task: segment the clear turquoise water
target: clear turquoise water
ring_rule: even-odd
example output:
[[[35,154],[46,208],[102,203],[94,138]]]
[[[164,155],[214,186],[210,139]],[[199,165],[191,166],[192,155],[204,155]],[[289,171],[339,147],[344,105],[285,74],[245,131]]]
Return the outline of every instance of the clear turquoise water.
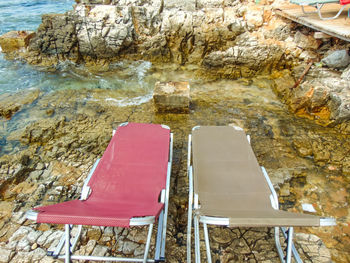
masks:
[[[74,3],[74,0],[43,0],[39,1],[31,0],[28,1],[24,0],[0,0],[0,35],[13,30],[30,30],[35,31],[41,22],[41,15],[47,13],[63,13],[66,11],[71,10]],[[0,94],[6,92],[15,92],[22,89],[32,88],[37,86],[44,82],[47,74],[39,71],[18,61],[6,61],[2,53],[0,53]]]
[[[57,71],[53,73],[44,71],[19,61],[8,61],[4,59],[4,55],[0,51],[0,95],[4,93],[12,93],[27,89],[39,89],[45,92],[63,89],[78,89],[82,88],[95,89],[107,89],[138,90],[138,96],[145,95],[148,99],[154,81],[150,80],[146,77],[147,73],[151,68],[151,63],[142,61],[138,62],[125,62],[117,63],[110,69],[115,73],[95,74],[91,74],[82,68],[68,62],[63,63],[57,66]],[[49,13],[62,13],[73,9],[74,0],[44,0],[36,1],[16,0],[10,1],[0,0],[0,35],[13,30],[31,30],[35,31],[41,22],[41,15]],[[125,101],[125,97],[115,98],[127,104],[133,101]]]
[[[72,9],[72,5],[74,4],[74,0],[28,0],[0,0],[0,34],[3,34],[9,31],[14,30],[35,30],[41,21],[41,15],[45,13],[63,13],[68,10]]]

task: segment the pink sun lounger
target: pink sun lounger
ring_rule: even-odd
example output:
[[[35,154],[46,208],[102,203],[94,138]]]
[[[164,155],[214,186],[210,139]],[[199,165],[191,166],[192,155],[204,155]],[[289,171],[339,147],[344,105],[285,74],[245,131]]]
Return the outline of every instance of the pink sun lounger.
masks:
[[[34,220],[38,223],[65,224],[65,234],[54,251],[49,254],[58,258],[64,258],[67,263],[74,259],[81,260],[98,260],[132,262],[160,262],[165,260],[165,247],[170,178],[172,157],[172,135],[168,126],[153,124],[125,123],[118,127],[101,159],[97,160],[83,186],[80,199],[46,206],[37,207],[27,213],[27,218]],[[149,225],[148,235],[143,258],[102,257],[79,255],[74,255],[73,253],[83,225],[121,227],[127,227]],[[154,259],[148,259],[153,226],[158,219],[158,227]],[[71,243],[70,231],[73,225],[78,225],[78,234]],[[60,254],[64,246],[65,253]]]

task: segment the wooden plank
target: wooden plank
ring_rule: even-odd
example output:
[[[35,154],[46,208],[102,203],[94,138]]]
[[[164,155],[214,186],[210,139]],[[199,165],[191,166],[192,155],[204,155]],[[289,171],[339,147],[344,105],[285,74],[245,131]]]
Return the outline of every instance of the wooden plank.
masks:
[[[350,42],[350,19],[348,16],[347,6],[342,13],[338,18],[330,20],[321,20],[317,13],[307,14],[307,15],[302,12],[301,6],[291,4],[289,5],[282,6],[274,10],[277,14],[281,16],[303,25],[311,28],[317,31],[320,31],[343,40]],[[326,4],[322,9],[322,13],[323,17],[329,17],[333,16],[338,12],[341,7],[339,4]],[[312,7],[308,6],[304,9],[309,12],[317,10]]]

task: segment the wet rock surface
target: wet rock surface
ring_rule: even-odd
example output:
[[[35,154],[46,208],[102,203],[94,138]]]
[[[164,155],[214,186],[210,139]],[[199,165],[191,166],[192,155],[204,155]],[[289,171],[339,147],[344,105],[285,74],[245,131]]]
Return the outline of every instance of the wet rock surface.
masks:
[[[40,92],[40,90],[27,90],[29,91],[18,92],[17,94],[9,93],[4,93],[0,95],[0,116],[7,119],[10,119],[14,113],[21,109],[24,105],[28,104],[32,104],[39,96]]]
[[[11,52],[20,50],[28,47],[30,39],[34,37],[35,33],[34,32],[20,31],[11,31],[7,33],[6,33],[0,37],[0,46],[3,52]]]
[[[347,156],[350,148],[348,135],[341,133],[336,129],[317,125],[312,121],[292,116],[269,87],[275,82],[270,77],[232,81],[227,80],[204,82],[192,79],[191,88],[192,106],[189,114],[156,113],[153,101],[125,106],[106,103],[106,99],[120,91],[102,90],[72,90],[58,91],[45,94],[28,110],[30,115],[42,112],[44,117],[35,120],[19,131],[13,131],[8,137],[22,142],[24,149],[1,156],[0,161],[1,167],[0,246],[2,262],[55,262],[45,255],[45,251],[56,244],[63,231],[62,226],[35,224],[24,217],[25,211],[37,205],[45,205],[78,198],[84,181],[95,160],[101,156],[111,137],[112,129],[126,121],[162,123],[170,126],[174,134],[174,154],[169,213],[167,244],[167,262],[184,262],[186,255],[186,239],[188,184],[186,171],[187,151],[187,137],[192,127],[198,125],[225,125],[233,123],[242,127],[251,135],[253,148],[261,165],[265,166],[279,194],[282,208],[287,210],[302,212],[302,203],[312,204],[318,215],[331,216],[337,218],[337,227],[297,229],[296,242],[297,248],[305,262],[347,262],[349,258],[349,178],[350,160]],[[210,228],[212,253],[215,262],[279,262],[273,239],[273,230],[268,228],[227,229],[215,227]],[[131,229],[86,227],[77,248],[80,253],[99,255],[112,255],[139,256],[144,246],[144,229]],[[193,74],[177,71],[178,79],[190,79]],[[174,74],[165,72],[158,77],[165,80]],[[95,99],[83,104],[87,97]],[[205,258],[204,246],[201,258]],[[48,107],[53,114],[47,114]]]
[[[316,121],[318,124],[326,126],[333,126],[340,124],[342,132],[349,134],[350,106],[350,87],[348,81],[340,77],[340,73],[326,69],[314,67],[304,81],[297,88],[292,88],[294,84],[294,80],[293,79],[288,71],[282,72],[283,77],[276,79],[275,84],[274,84],[276,92],[289,107],[291,111],[299,115]]]

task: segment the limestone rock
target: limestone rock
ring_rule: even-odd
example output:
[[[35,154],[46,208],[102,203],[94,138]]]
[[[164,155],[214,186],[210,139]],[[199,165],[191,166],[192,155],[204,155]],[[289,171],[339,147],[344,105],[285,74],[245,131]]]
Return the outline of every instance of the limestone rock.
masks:
[[[9,52],[16,51],[20,49],[28,47],[29,43],[30,40],[35,36],[35,32],[25,31],[10,31],[0,36],[0,44],[2,51],[6,53]]]
[[[250,8],[247,12],[245,16],[245,18],[247,22],[248,27],[252,29],[258,27],[262,26],[264,21],[263,14],[263,9],[259,8]]]
[[[317,41],[314,37],[309,35],[310,36],[305,35],[299,31],[297,31],[294,37],[294,41],[297,45],[299,47],[303,49],[307,49],[316,50],[319,46],[321,42]]]
[[[187,11],[194,11],[196,8],[196,2],[198,1],[193,0],[183,1],[171,0],[168,0],[164,1],[164,6],[166,9],[170,9],[174,8]]]
[[[7,249],[0,247],[0,261],[1,263],[5,263],[10,262],[10,260],[12,257],[14,253],[12,250]]]
[[[158,112],[188,112],[190,103],[190,88],[188,82],[156,82],[153,97],[155,106]]]
[[[321,62],[325,63],[325,65],[331,68],[342,69],[340,68],[345,68],[349,65],[350,61],[350,57],[348,53],[348,50],[336,50],[321,60]]]
[[[264,42],[264,40],[258,38],[254,35],[247,32],[238,36],[235,41],[235,45],[223,51],[215,51],[208,54],[203,60],[203,64],[210,69],[214,67],[217,72],[225,71],[223,72],[231,72],[231,77],[234,70],[238,71],[238,77],[251,77],[256,74],[257,71],[268,71],[273,67],[275,63],[281,59],[283,52],[280,46],[276,44]]]
[[[341,78],[345,80],[350,81],[350,67],[348,66],[343,72],[341,75]]]
[[[108,247],[99,245],[96,245],[92,253],[92,256],[106,256],[106,255],[108,251]]]

